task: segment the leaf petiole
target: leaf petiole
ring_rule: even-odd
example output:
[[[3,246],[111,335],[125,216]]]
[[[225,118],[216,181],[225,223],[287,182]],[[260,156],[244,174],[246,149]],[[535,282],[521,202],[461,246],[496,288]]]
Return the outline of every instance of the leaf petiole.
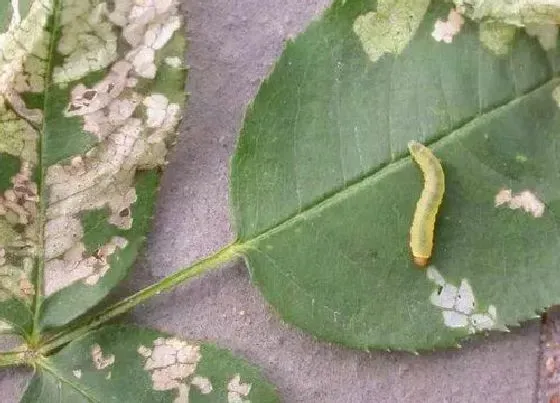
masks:
[[[28,350],[22,352],[19,348],[12,351],[0,352],[0,368],[4,367],[21,365],[25,365],[32,364],[31,356],[32,356]]]
[[[45,355],[82,336],[91,330],[116,317],[129,311],[137,305],[154,296],[170,290],[174,287],[201,275],[213,269],[217,268],[239,256],[242,249],[242,244],[233,243],[225,247],[214,254],[176,272],[124,299],[116,303],[99,313],[85,321],[82,321],[74,326],[71,326],[54,335],[41,345],[37,352]]]

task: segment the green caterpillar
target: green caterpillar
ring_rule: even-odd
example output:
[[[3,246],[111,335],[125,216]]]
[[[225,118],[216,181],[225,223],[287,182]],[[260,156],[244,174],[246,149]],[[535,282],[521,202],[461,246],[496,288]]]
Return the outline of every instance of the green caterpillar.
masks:
[[[432,254],[435,222],[437,213],[440,205],[442,201],[445,189],[445,179],[443,170],[440,162],[428,148],[413,140],[408,143],[408,148],[412,157],[421,169],[424,179],[424,186],[420,198],[417,203],[410,232],[410,246],[415,264],[421,267],[426,266]]]

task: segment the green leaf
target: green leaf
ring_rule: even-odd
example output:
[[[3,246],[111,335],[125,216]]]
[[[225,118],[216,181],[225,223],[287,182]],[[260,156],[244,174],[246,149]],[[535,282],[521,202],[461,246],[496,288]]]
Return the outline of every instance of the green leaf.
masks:
[[[177,3],[134,5],[128,1],[20,0],[3,2],[0,9],[0,324],[37,341],[40,330],[64,325],[97,304],[126,276],[144,240],[149,227],[160,174],[179,119],[184,97],[185,70],[183,66],[184,36]]]
[[[254,282],[284,319],[323,339],[359,348],[415,350],[455,345],[459,340],[479,331],[500,330],[533,317],[549,305],[560,302],[559,208],[560,176],[558,172],[560,116],[553,92],[558,86],[558,50],[544,51],[536,39],[519,30],[509,37],[481,32],[477,23],[462,20],[443,0],[411,8],[401,1],[379,1],[377,9],[370,0],[340,0],[293,42],[289,42],[273,73],[263,84],[253,104],[249,107],[232,166],[231,196],[240,246],[244,249]],[[446,191],[435,229],[435,246],[429,270],[423,271],[413,265],[408,245],[410,224],[423,184],[419,169],[408,156],[407,143],[413,139],[429,145],[442,162],[446,178]],[[506,41],[498,46],[491,41]]]
[[[22,402],[110,402],[114,401],[129,402],[249,402],[269,403],[280,402],[274,387],[264,379],[257,369],[227,351],[210,344],[189,342],[152,330],[126,326],[111,326],[90,333],[68,345],[58,353],[40,361],[35,375],[24,395]]]

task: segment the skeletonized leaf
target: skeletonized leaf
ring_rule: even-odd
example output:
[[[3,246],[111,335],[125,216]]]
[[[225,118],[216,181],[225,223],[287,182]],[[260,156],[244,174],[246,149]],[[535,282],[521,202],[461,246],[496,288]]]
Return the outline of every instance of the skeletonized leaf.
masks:
[[[184,41],[177,1],[151,2],[119,0],[23,0],[3,3],[0,7],[0,162],[0,321],[22,333],[29,333],[34,322],[35,329],[62,325],[81,314],[101,300],[127,273],[141,246],[149,225],[159,176],[181,112],[184,80],[183,55]]]
[[[510,31],[465,20],[445,1],[385,1],[339,0],[303,34],[288,44],[273,73],[262,86],[253,105],[249,108],[232,166],[231,194],[239,240],[245,250],[253,279],[284,319],[321,338],[360,348],[416,350],[448,346],[476,332],[500,330],[536,316],[544,308],[559,301],[560,234],[558,204],[560,189],[558,136],[560,132],[558,50],[544,50],[538,40],[521,29]],[[407,143],[413,139],[429,145],[444,166],[446,191],[435,229],[435,246],[430,269],[422,271],[413,265],[409,249],[409,229],[423,183],[420,171],[408,156]]]
[[[36,374],[25,393],[23,402],[128,402],[203,402],[246,403],[250,402],[271,403],[279,401],[274,387],[261,376],[258,370],[227,351],[206,343],[189,342],[152,330],[126,326],[110,326],[91,333],[68,345],[58,353],[40,362]]]
[[[531,0],[519,1],[497,0],[454,0],[454,2],[465,14],[474,19],[482,19],[486,18],[512,24],[525,26],[527,24],[560,24],[560,3],[554,0]]]

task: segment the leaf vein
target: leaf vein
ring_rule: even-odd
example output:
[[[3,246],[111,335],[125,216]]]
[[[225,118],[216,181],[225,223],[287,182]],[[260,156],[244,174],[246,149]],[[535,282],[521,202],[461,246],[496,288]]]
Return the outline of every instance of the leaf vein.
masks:
[[[80,387],[80,385],[68,379],[55,368],[49,365],[46,359],[44,359],[39,361],[40,367],[53,376],[57,380],[62,384],[66,384],[67,385],[81,394],[88,400],[93,403],[101,403],[101,401],[97,400],[86,391]],[[62,398],[62,387],[60,390],[61,394],[60,395]]]
[[[299,220],[305,220],[308,216],[321,210],[326,206],[335,202],[364,185],[368,180],[372,180],[382,172],[391,169],[398,167],[399,163],[403,163],[408,159],[408,154],[403,153],[400,157],[377,167],[361,176],[355,180],[327,194],[321,199],[309,204],[306,208],[295,213],[285,219],[254,235],[250,239],[240,240],[247,244],[254,244],[259,241],[290,226]],[[439,142],[448,140],[463,133],[466,128],[476,125],[478,121],[496,114],[512,105],[517,103],[544,88],[551,85],[557,85],[560,80],[556,76],[537,87],[522,95],[496,106],[492,109],[481,115],[476,115],[467,121],[460,122],[460,126],[449,129],[449,132],[433,139],[429,144],[434,144]]]

